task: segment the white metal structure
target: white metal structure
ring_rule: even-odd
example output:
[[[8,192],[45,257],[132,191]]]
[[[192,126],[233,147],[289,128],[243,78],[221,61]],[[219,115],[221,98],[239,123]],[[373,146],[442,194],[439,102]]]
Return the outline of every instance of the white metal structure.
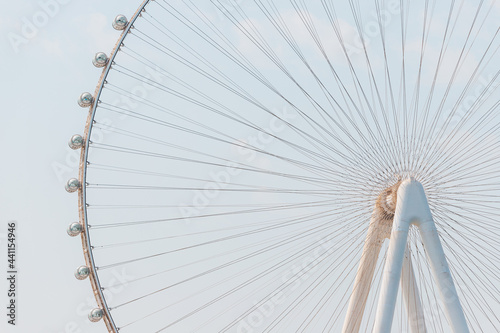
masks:
[[[76,264],[76,279],[89,279],[97,302],[89,317],[92,322],[104,321],[109,332],[224,332],[228,333],[321,332],[427,333],[481,331],[500,331],[499,248],[500,180],[500,66],[496,60],[500,52],[499,1],[410,0],[287,1],[265,0],[145,0],[132,16],[117,15],[111,26],[121,33],[114,48],[97,53],[92,62],[102,73],[94,93],[81,93],[77,104],[88,109],[86,128],[68,142],[71,149],[80,149],[80,177],[69,179],[66,189],[79,195],[79,220],[68,227],[69,236],[81,236],[85,262]]]
[[[431,212],[429,208],[424,190],[421,184],[413,179],[404,181],[399,187],[397,203],[384,272],[374,329],[376,333],[390,332],[391,328],[399,283],[401,279],[402,271],[408,239],[409,228],[413,224],[419,228],[423,244],[430,262],[431,269],[442,300],[447,318],[454,332],[459,333],[468,332],[468,328],[447,262]],[[417,310],[420,305],[413,305],[408,308],[408,316],[413,316],[421,311]],[[413,274],[404,274],[403,279],[410,280],[403,283],[413,283]],[[407,304],[418,303],[415,299],[411,300],[409,294]],[[412,330],[419,332],[423,330],[412,325]],[[417,314],[417,322],[421,322],[420,318]]]
[[[410,178],[394,186],[381,194],[374,211],[360,263],[343,328],[343,333],[355,333],[359,331],[368,296],[372,285],[373,275],[382,244],[386,238],[390,239],[382,280],[382,288],[380,292],[373,333],[382,333],[391,331],[399,284],[404,294],[406,309],[412,333],[426,333],[425,320],[415,275],[408,251],[408,235],[411,224],[418,227],[423,243],[448,321],[454,332],[461,333],[469,332],[467,324],[443,249],[422,184],[414,179]]]
[[[422,185],[412,177],[394,186],[381,194],[374,211],[363,250],[343,329],[343,333],[358,333],[360,327],[369,293],[372,285],[373,275],[382,244],[386,238],[390,239],[388,251],[382,278],[382,288],[380,292],[373,333],[382,333],[391,331],[398,292],[398,287],[400,283],[412,333],[422,333],[426,332],[425,320],[413,267],[407,245],[410,226],[414,225],[418,227],[436,285],[445,309],[446,316],[454,332],[464,333],[469,332],[467,324],[430,209]]]
[[[422,185],[414,179],[403,181],[398,190],[398,197],[392,230],[390,243],[387,255],[382,283],[382,289],[380,295],[374,329],[374,333],[390,332],[395,308],[398,288],[401,277],[408,237],[409,229],[412,224],[417,226],[420,232],[423,244],[429,260],[433,276],[438,288],[445,310],[446,316],[454,332],[459,333],[469,332],[463,312],[439,237]],[[409,318],[420,312],[418,305],[407,308]],[[403,279],[411,280],[403,283],[413,283],[413,274],[404,274]],[[412,300],[407,296],[407,304],[417,303],[416,299]],[[419,327],[411,326],[416,333],[422,331]],[[417,322],[421,321],[419,317],[417,314]]]

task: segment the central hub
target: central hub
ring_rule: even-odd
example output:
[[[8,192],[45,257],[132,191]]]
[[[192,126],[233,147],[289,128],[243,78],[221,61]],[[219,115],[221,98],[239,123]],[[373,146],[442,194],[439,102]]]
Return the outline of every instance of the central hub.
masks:
[[[379,196],[377,200],[377,205],[385,214],[390,215],[391,220],[394,216],[397,202],[397,191],[401,183],[400,181],[394,185],[384,190]]]
[[[385,189],[378,197],[375,205],[376,207],[374,214],[376,214],[374,221],[376,221],[379,231],[384,238],[390,238],[391,231],[397,202],[397,192],[400,185],[402,181],[398,181],[397,183],[390,187]]]

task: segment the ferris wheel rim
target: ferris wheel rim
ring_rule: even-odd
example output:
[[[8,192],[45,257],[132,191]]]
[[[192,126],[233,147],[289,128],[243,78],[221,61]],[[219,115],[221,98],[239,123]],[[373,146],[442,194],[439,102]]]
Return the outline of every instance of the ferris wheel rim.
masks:
[[[90,107],[84,132],[84,144],[81,151],[79,169],[79,179],[81,186],[78,193],[79,209],[79,216],[84,230],[81,234],[82,246],[86,263],[91,268],[89,278],[95,299],[99,307],[103,312],[103,319],[109,332],[117,333],[119,330],[111,314],[111,309],[108,305],[104,295],[102,286],[97,273],[98,267],[96,267],[90,237],[90,228],[88,220],[86,197],[87,175],[88,159],[90,140],[95,117],[101,94],[106,83],[106,79],[108,76],[121,46],[128,35],[134,24],[144,11],[146,7],[152,0],[144,0],[133,15],[120,35],[109,57],[108,63],[104,67],[93,96],[93,101]]]

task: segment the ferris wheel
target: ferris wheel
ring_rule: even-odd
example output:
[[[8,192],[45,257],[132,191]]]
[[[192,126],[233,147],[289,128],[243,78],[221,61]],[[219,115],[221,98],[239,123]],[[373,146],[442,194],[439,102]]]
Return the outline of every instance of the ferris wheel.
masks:
[[[89,110],[85,130],[69,139],[71,149],[81,149],[80,175],[67,181],[66,191],[79,193],[79,221],[68,226],[68,235],[81,237],[85,263],[74,272],[77,279],[89,279],[98,306],[88,314],[91,321],[104,321],[108,332],[379,332],[500,332],[500,124],[499,1],[408,0],[332,1],[146,0],[132,16],[117,15],[111,26],[122,33],[111,53],[97,52],[92,64],[103,70],[94,93],[84,92],[77,103]]]

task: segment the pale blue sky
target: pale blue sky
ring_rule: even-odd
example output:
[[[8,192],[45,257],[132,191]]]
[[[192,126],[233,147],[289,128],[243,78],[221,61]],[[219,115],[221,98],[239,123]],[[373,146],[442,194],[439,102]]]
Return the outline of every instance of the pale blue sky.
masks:
[[[97,51],[110,52],[120,34],[110,26],[115,15],[121,13],[129,17],[136,10],[139,0],[104,1],[93,0],[83,1],[61,0],[16,0],[3,3],[0,16],[0,85],[2,100],[0,144],[3,159],[0,168],[0,234],[5,234],[7,222],[11,220],[18,221],[19,270],[18,327],[8,327],[4,318],[0,322],[0,332],[105,332],[103,323],[91,324],[87,318],[87,312],[96,305],[88,281],[77,281],[73,276],[74,269],[84,262],[79,238],[69,238],[66,233],[66,225],[78,219],[77,196],[64,192],[64,181],[77,175],[77,154],[68,148],[67,142],[71,135],[83,132],[88,110],[79,107],[76,102],[78,95],[85,91],[93,92],[101,71],[92,66],[91,59]],[[0,240],[0,268],[6,265],[5,240],[4,236]],[[0,305],[5,303],[6,281],[2,277],[0,284]]]
[[[88,280],[78,282],[73,276],[74,269],[84,262],[79,238],[71,238],[66,235],[66,228],[69,223],[77,220],[77,197],[64,192],[64,180],[78,174],[72,163],[67,164],[66,160],[71,151],[66,144],[72,134],[83,132],[87,111],[77,106],[76,99],[82,91],[94,91],[100,71],[90,63],[94,53],[101,50],[109,53],[119,35],[111,26],[111,21],[117,13],[131,15],[139,4],[135,0],[120,1],[60,1],[58,7],[42,8],[40,3],[53,3],[54,1],[21,0],[3,2],[0,14],[0,87],[3,100],[1,113],[0,150],[3,156],[0,171],[0,233],[5,233],[7,221],[14,220],[19,222],[18,242],[19,250],[19,299],[18,326],[14,329],[7,327],[2,310],[1,332],[104,332],[102,323],[91,325],[86,317],[88,310],[95,305]],[[0,303],[6,303],[6,283],[4,277],[0,281]],[[27,22],[38,22],[37,34],[23,29]],[[54,163],[67,166],[59,178],[53,169]],[[1,257],[5,259],[5,239],[0,239]],[[10,39],[15,35],[22,41],[15,49]],[[42,14],[48,10],[54,17]],[[0,267],[5,267],[5,260],[1,261]]]

